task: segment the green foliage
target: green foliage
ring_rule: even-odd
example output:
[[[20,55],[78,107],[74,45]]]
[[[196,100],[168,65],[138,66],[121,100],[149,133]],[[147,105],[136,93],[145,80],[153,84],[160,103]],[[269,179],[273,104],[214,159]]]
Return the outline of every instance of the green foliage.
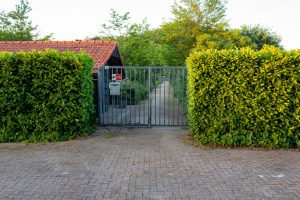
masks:
[[[254,26],[242,26],[241,31],[241,35],[249,37],[251,40],[252,47],[257,50],[258,50],[262,49],[264,45],[270,45],[281,48],[280,42],[281,44],[281,39],[278,35],[267,28],[263,27],[260,25],[256,25]]]
[[[122,98],[124,98],[128,100],[127,104],[129,104],[133,105],[137,104],[141,101],[147,98],[148,94],[148,89],[147,85],[142,84],[142,82],[135,80],[125,80],[123,81],[122,82]]]
[[[102,25],[100,33],[100,37],[96,37],[95,39],[101,39],[117,41],[119,44],[119,49],[123,59],[123,63],[128,66],[147,66],[164,65],[162,57],[162,53],[164,49],[163,45],[160,44],[158,38],[157,40],[158,35],[156,32],[149,29],[149,25],[145,19],[140,23],[130,23],[130,17],[128,12],[121,14],[112,9],[111,18],[107,23]]]
[[[164,59],[163,58],[163,54],[165,51],[164,45],[158,43],[155,38],[156,36],[157,35],[153,32],[149,30],[145,30],[145,31],[137,33],[133,33],[129,34],[129,36],[124,39],[122,43],[120,43],[120,51],[125,65],[130,66],[161,66],[165,65]],[[117,41],[120,41],[120,38],[117,38]]]
[[[148,88],[149,86],[148,82],[149,71],[144,69],[132,69],[128,71],[127,72],[127,78],[121,82],[122,93],[122,97],[123,99],[127,99],[127,103],[132,105],[137,104],[141,101],[147,99],[149,94],[147,93],[149,92]],[[161,72],[160,70],[152,69],[151,84],[151,85],[153,91],[161,82]]]
[[[196,46],[194,49],[195,51],[199,51],[207,49],[216,49],[220,50],[225,49],[233,49],[245,47],[250,47],[252,45],[251,40],[249,37],[241,35],[239,30],[224,30],[226,31],[222,31],[209,34],[210,33],[204,34],[202,34],[198,36]]]
[[[120,36],[126,34],[127,31],[130,26],[129,21],[130,19],[129,12],[124,13],[123,15],[118,13],[116,10],[112,9],[111,10],[111,18],[108,22],[108,24],[102,24],[100,32],[101,35],[106,37],[110,37],[112,38],[117,35]]]
[[[300,133],[300,51],[291,51],[289,52],[272,47],[266,47],[259,51],[256,51],[246,48],[239,50],[208,50],[199,52],[195,52],[187,59],[188,71],[188,114],[190,130],[194,135],[196,139],[203,143],[210,144],[220,144],[228,146],[280,147],[288,148],[299,146]]]
[[[80,135],[86,134],[94,123],[92,116],[94,111],[93,106],[93,89],[91,73],[93,65],[93,60],[87,55],[83,53],[77,54],[69,52],[60,52],[52,50],[44,52],[22,52],[13,54],[6,52],[0,53],[0,122],[0,142],[23,141],[57,141],[70,139]]]
[[[46,36],[42,38],[39,38],[39,34],[37,32],[37,26],[33,25],[28,16],[31,10],[31,8],[28,1],[24,0],[21,0],[19,5],[16,5],[16,9],[7,13],[3,12],[5,11],[0,12],[0,41],[21,41],[42,40],[48,40],[52,39],[52,34]]]
[[[167,51],[164,51],[164,59],[166,60],[166,64],[170,66],[185,66],[185,61],[188,56],[190,52],[195,46],[198,36],[205,33],[213,33],[217,31],[222,30],[228,25],[225,19],[225,2],[222,0],[178,0],[172,8],[172,12],[175,18],[172,21],[164,23],[161,27],[161,42],[167,46]]]
[[[227,23],[225,19],[225,11],[226,13],[225,7],[226,1],[222,0],[177,0],[172,8],[172,12],[175,17],[175,21],[190,22],[196,26],[192,28],[197,28],[201,31],[206,31],[219,29],[220,26],[226,26]]]
[[[185,70],[184,73],[180,72],[181,73],[175,76],[173,81],[171,78],[171,84],[173,89],[174,95],[174,96],[183,107],[184,111],[184,113],[187,113],[187,93],[186,95],[187,87],[187,75]]]
[[[164,23],[160,28],[153,30],[149,30],[149,25],[145,20],[141,23],[130,24],[129,19],[130,21],[129,13],[119,14],[114,10],[112,10],[111,17],[107,24],[103,24],[100,32],[101,36],[96,38],[114,40],[119,42],[120,50],[125,65],[136,66],[185,66],[185,61],[190,52],[195,46],[198,35],[205,33],[212,33],[221,30],[228,25],[225,19],[225,2],[222,0],[181,0],[176,2],[172,8],[174,18],[172,21]]]
[[[232,49],[246,47],[250,47],[256,50],[260,49],[266,44],[280,47],[280,37],[266,28],[258,25],[252,27],[244,26],[240,29],[230,29],[225,17],[226,7],[226,1],[222,0],[176,0],[171,10],[175,18],[165,22],[158,28],[154,29],[150,29],[146,19],[139,23],[130,23],[130,16],[128,12],[121,14],[112,9],[111,18],[107,23],[102,25],[100,33],[102,34],[94,39],[104,39],[113,40],[118,42],[121,55],[122,55],[124,64],[128,66],[184,66],[186,59],[193,50],[197,51],[207,49]]]

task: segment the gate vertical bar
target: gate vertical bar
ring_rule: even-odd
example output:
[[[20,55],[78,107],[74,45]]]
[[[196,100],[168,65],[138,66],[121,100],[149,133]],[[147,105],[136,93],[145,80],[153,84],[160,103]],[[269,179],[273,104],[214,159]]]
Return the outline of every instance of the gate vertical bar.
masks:
[[[132,80],[131,75],[132,77],[131,72],[133,70],[129,69],[130,74],[129,75],[129,79],[130,83],[129,81],[130,87],[130,117],[129,115],[130,120],[130,124],[132,124],[132,120],[131,118],[132,114],[131,116],[132,112],[131,114],[132,100],[132,83],[131,78]]]
[[[136,102],[137,97],[137,93],[136,89],[137,85],[136,76],[136,71],[134,68],[134,80],[133,84],[134,82],[135,94],[135,100],[134,98],[135,103],[134,106],[135,104],[134,109],[134,124],[137,124],[137,119],[136,114],[137,116],[136,112],[137,106],[136,107],[137,100]]]
[[[99,119],[99,122],[100,126],[104,123],[102,122],[103,118],[103,115],[102,117],[103,110],[102,105],[103,107],[103,99],[102,101],[103,96],[101,95],[102,93],[101,86],[100,82],[101,84],[102,77],[101,79],[103,68],[99,67],[97,79],[98,95],[98,107],[99,117],[98,115]]]
[[[154,104],[154,110],[155,108],[154,115],[154,122],[155,120],[154,124],[156,125],[156,94],[157,86],[156,81],[157,83],[156,72],[157,71],[155,68],[154,73],[154,75],[155,79],[154,77],[155,83],[154,88],[155,86],[154,91],[155,89],[154,99],[155,97]]]
[[[166,125],[165,120],[166,109],[165,108],[166,104],[165,106],[166,102],[165,100],[166,90],[165,84],[166,80],[166,72],[167,71],[163,70],[164,78],[164,82],[163,87],[164,85],[164,92],[163,97],[164,101],[163,99],[164,111],[164,124],[162,125]]]
[[[105,98],[104,102],[105,108],[105,112],[107,112],[106,119],[106,124],[109,124],[109,115],[110,103],[110,99],[109,82],[109,73],[110,69],[109,67],[105,67],[103,70],[103,75],[105,83],[105,86],[103,88],[105,92]],[[105,119],[105,115],[103,113],[103,115]],[[104,122],[105,124],[105,121]]]
[[[139,124],[141,124],[141,102],[138,102],[139,112],[138,110],[139,118]],[[139,80],[138,78],[139,82],[139,83],[143,84],[142,79],[141,70],[138,70],[138,74],[139,78],[138,76]],[[141,96],[142,98],[142,93]]]
[[[114,108],[115,96],[113,95],[114,96],[110,96],[109,100],[110,98],[112,102],[111,109],[112,109],[111,112],[111,123],[108,119],[108,124],[111,125],[109,124],[113,125],[114,123]],[[109,78],[110,72],[111,70],[111,77],[112,75],[114,72],[114,68],[111,68],[111,69],[107,71],[108,82],[112,81],[111,80],[111,78],[110,76]],[[108,118],[109,120],[109,117]]]
[[[161,121],[162,104],[162,92],[163,82],[162,73],[162,69],[160,69],[160,76],[161,84],[160,88],[159,101],[159,124],[160,126],[162,122]]]
[[[167,113],[168,121],[168,125],[170,125],[170,123],[171,119],[170,121],[171,116],[170,111],[171,113],[171,69],[169,69],[168,72],[168,86],[169,84],[168,89],[168,115]]]
[[[151,76],[151,68],[149,65],[148,70],[148,99],[149,97],[148,104],[149,104],[148,109],[148,126],[151,127],[152,110],[152,100],[150,99],[152,99],[151,95],[152,97],[151,92],[151,81],[152,83]]]
[[[146,124],[146,102],[147,94],[142,93],[144,94],[143,100],[144,98],[143,103],[143,117],[144,115],[143,119],[144,125]],[[146,80],[147,82],[146,77],[146,69],[144,68],[143,72],[143,76],[144,80],[143,81],[143,85],[147,86]]]
[[[123,93],[122,89],[123,89],[121,85],[120,88],[120,93],[118,105],[118,109],[119,107],[121,111],[119,112],[121,113],[120,116],[121,117],[120,121],[121,119],[120,123],[121,127],[123,124],[123,111],[122,113],[123,109],[123,104],[122,106],[123,101],[122,103],[123,97]],[[120,73],[119,69],[115,70],[118,71],[115,73]],[[122,71],[123,72],[121,69],[121,73],[122,75],[120,76],[124,76],[123,75]]]
[[[172,100],[173,104],[172,115],[173,122],[172,125],[174,125],[175,116],[174,112],[175,113],[174,111],[176,107],[175,106],[175,86],[174,73],[175,75],[174,70],[176,73],[177,69],[175,70],[176,69],[172,70],[172,81],[173,85],[172,90]]]
[[[180,119],[180,104],[181,106],[180,99],[180,90],[178,94],[177,93],[177,98],[176,96],[179,106],[178,104],[177,114],[177,118],[178,122],[177,120],[177,125],[179,125]],[[176,80],[180,82],[180,69],[178,69],[177,72],[177,79],[179,80]]]
[[[182,69],[182,73],[183,71],[182,76],[183,80],[182,83],[183,81],[182,88],[182,104],[181,102],[182,106],[181,104],[182,108],[181,121],[181,125],[184,125],[184,117],[183,119],[185,104],[184,106],[185,101],[184,103],[184,97],[185,83],[184,85],[185,81],[185,71],[186,70]]]

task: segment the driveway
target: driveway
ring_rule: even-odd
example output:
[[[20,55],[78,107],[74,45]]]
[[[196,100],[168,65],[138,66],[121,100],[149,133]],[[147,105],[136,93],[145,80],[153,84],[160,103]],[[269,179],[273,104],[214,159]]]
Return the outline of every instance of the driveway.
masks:
[[[261,151],[257,150],[237,149],[197,148],[185,143],[183,138],[187,131],[181,128],[121,129],[104,129],[85,139],[51,144],[0,144],[0,199],[149,199],[271,199],[300,199],[300,152],[289,150]]]

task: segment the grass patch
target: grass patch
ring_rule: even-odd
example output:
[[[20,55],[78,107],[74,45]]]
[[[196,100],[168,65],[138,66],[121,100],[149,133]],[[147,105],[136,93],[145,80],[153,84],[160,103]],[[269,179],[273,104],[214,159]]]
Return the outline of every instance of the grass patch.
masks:
[[[102,135],[103,138],[108,139],[112,137],[112,135],[108,132],[104,132]]]

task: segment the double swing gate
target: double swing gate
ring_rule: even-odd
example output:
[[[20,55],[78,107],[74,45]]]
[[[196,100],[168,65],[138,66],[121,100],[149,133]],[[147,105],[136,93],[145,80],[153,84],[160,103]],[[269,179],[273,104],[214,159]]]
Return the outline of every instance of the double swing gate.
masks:
[[[99,68],[98,77],[98,113],[100,126],[184,126],[187,124],[185,115],[186,113],[186,67],[133,67],[129,66],[121,67],[113,66]]]

